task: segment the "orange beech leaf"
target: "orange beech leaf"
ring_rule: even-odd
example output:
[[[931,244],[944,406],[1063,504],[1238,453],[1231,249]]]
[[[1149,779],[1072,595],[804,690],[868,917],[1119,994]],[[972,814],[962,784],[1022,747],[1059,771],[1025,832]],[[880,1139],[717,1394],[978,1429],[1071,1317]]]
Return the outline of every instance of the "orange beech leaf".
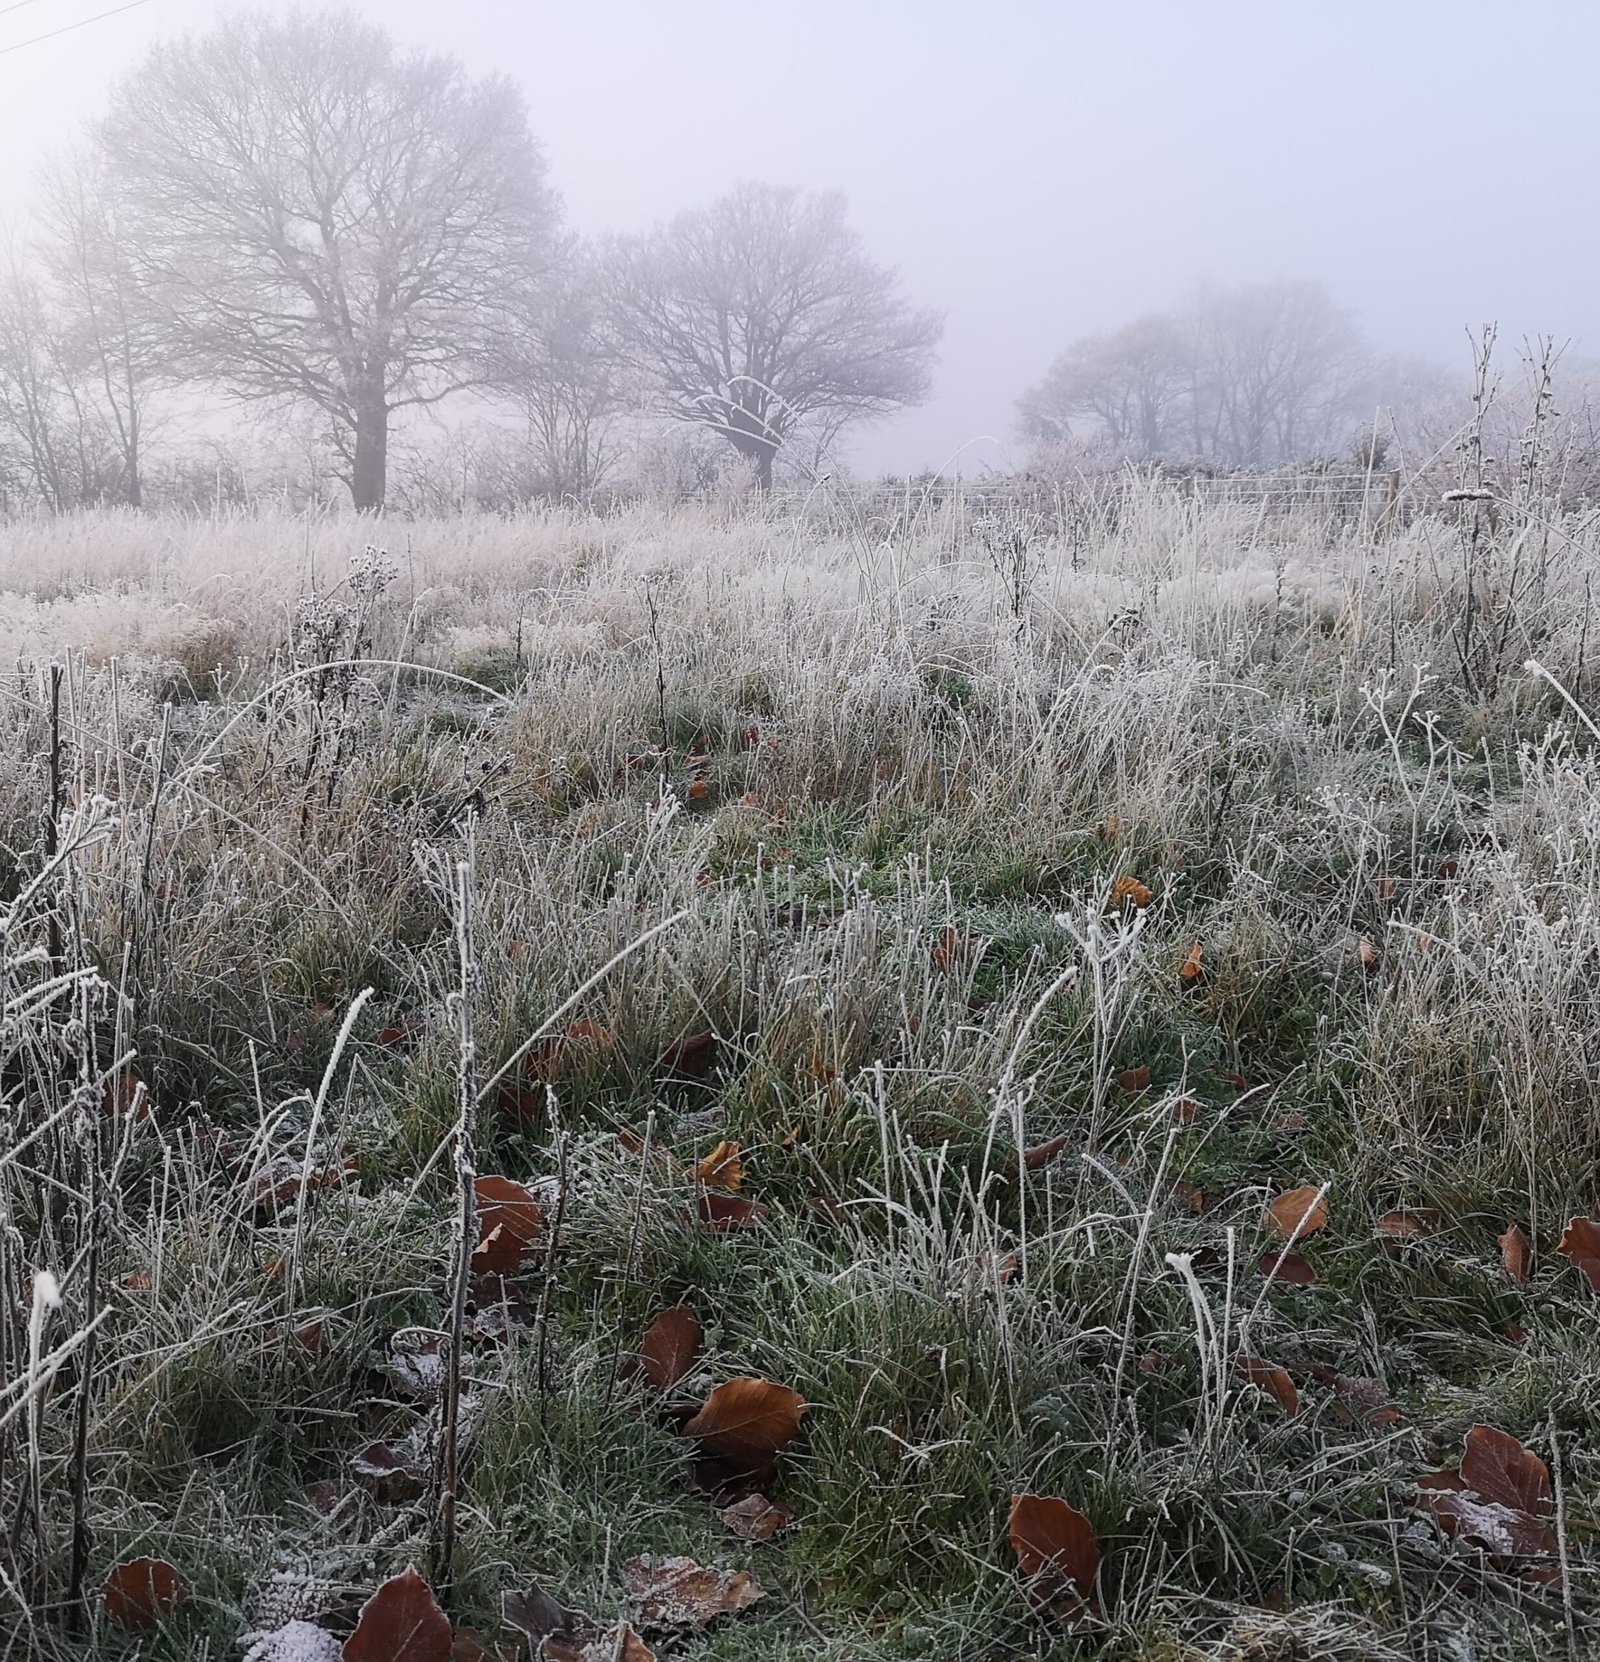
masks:
[[[1196,984],[1201,978],[1204,972],[1203,955],[1203,942],[1195,941],[1177,970],[1181,982],[1190,985]]]
[[[643,1372],[651,1384],[663,1392],[677,1385],[692,1369],[700,1353],[704,1335],[701,1325],[687,1308],[679,1306],[664,1311],[656,1317],[642,1338],[639,1353]]]
[[[408,1566],[405,1571],[383,1583],[361,1609],[357,1626],[343,1647],[344,1662],[450,1662],[452,1639],[450,1623],[438,1605],[430,1588],[413,1566]]]
[[[1195,1098],[1186,1096],[1178,1099],[1174,1102],[1172,1109],[1173,1118],[1176,1123],[1186,1125],[1194,1123],[1200,1106]]]
[[[760,1493],[752,1493],[737,1503],[718,1510],[718,1517],[732,1533],[743,1539],[755,1542],[767,1542],[790,1524],[794,1516],[793,1510],[783,1502],[770,1500]]]
[[[1376,882],[1376,888],[1379,899],[1390,900],[1395,899],[1397,892],[1397,886],[1393,878],[1386,877],[1379,877]]]
[[[660,1557],[639,1557],[625,1561],[621,1568],[625,1590],[643,1628],[693,1631],[705,1628],[720,1616],[740,1613],[758,1602],[765,1594],[748,1571],[731,1571],[703,1566],[688,1557]]]
[[[1023,1150],[1023,1167],[1029,1171],[1040,1170],[1051,1162],[1069,1146],[1071,1139],[1063,1134],[1045,1143]]]
[[[1357,944],[1357,956],[1363,970],[1370,974],[1379,968],[1381,960],[1380,950],[1370,936],[1362,935]]]
[[[741,1158],[742,1150],[739,1142],[720,1141],[708,1156],[689,1169],[689,1176],[704,1186],[734,1192],[741,1187],[745,1169]]]
[[[1325,1196],[1317,1186],[1306,1185],[1280,1194],[1272,1200],[1267,1209],[1268,1218],[1276,1232],[1286,1239],[1293,1237],[1302,1240],[1322,1229],[1329,1220],[1329,1210]]]
[[[1146,909],[1153,901],[1153,893],[1149,887],[1132,875],[1124,875],[1117,878],[1110,892],[1109,907],[1112,911],[1119,911],[1126,905],[1130,904],[1136,909]]]
[[[1137,1369],[1141,1375],[1147,1377],[1156,1377],[1167,1371],[1171,1364],[1172,1359],[1168,1354],[1157,1351],[1147,1351],[1140,1356]]]
[[[1497,1239],[1506,1273],[1514,1282],[1525,1284],[1529,1281],[1531,1272],[1532,1250],[1528,1237],[1517,1224],[1513,1223]]]
[[[687,794],[689,798],[697,800],[706,798],[709,794],[710,788],[708,781],[702,777],[696,777],[689,786]]]
[[[478,1243],[472,1255],[472,1269],[481,1274],[516,1275],[542,1231],[542,1213],[533,1195],[523,1186],[503,1176],[489,1175],[476,1178],[473,1185],[478,1209]]]
[[[1299,1397],[1295,1385],[1286,1370],[1261,1358],[1241,1354],[1235,1359],[1234,1371],[1242,1383],[1253,1387],[1274,1400],[1285,1413],[1293,1415],[1299,1408]]]
[[[1600,1292],[1600,1222],[1587,1218],[1574,1218],[1568,1224],[1556,1249],[1587,1278],[1592,1288]]]
[[[699,1443],[705,1455],[743,1469],[759,1469],[771,1463],[772,1456],[796,1437],[807,1406],[795,1391],[760,1378],[739,1377],[715,1388],[697,1414],[682,1427],[681,1434]]]
[[[1479,1422],[1467,1431],[1458,1476],[1485,1501],[1515,1507],[1541,1519],[1551,1515],[1553,1504],[1550,1474],[1544,1461],[1509,1434]]]
[[[1009,1519],[1009,1536],[1022,1575],[1029,1584],[1030,1595],[1036,1603],[1050,1605],[1070,1593],[1079,1606],[1093,1608],[1096,1601],[1096,1579],[1101,1553],[1090,1521],[1060,1498],[1025,1494],[1012,1497]]]
[[[1121,1071],[1116,1078],[1117,1087],[1126,1094],[1133,1094],[1147,1089],[1150,1083],[1151,1071],[1148,1065],[1140,1065]]]
[[[119,1564],[109,1574],[103,1589],[106,1616],[112,1623],[129,1631],[145,1631],[170,1614],[189,1597],[175,1567],[167,1561],[148,1557],[138,1557]]]
[[[1291,1286],[1309,1286],[1317,1283],[1319,1278],[1308,1262],[1297,1253],[1290,1251],[1264,1254],[1259,1264],[1259,1271],[1271,1281]]]

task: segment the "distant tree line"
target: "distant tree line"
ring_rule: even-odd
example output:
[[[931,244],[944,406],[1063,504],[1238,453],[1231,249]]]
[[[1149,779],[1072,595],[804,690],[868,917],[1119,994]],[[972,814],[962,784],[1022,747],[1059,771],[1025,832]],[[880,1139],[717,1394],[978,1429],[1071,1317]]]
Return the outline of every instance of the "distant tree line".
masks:
[[[775,458],[803,431],[831,439],[846,422],[889,412],[927,395],[941,320],[909,304],[895,275],[866,256],[840,198],[750,183],[645,235],[586,242],[567,233],[519,92],[503,77],[472,80],[454,58],[400,50],[387,33],[347,11],[276,18],[241,15],[208,34],[161,45],[120,84],[79,150],[49,168],[28,240],[13,245],[0,275],[0,496],[57,506],[145,500],[151,431],[209,396],[257,411],[313,411],[355,508],[377,511],[388,495],[390,442],[397,416],[473,395],[520,418],[531,483],[547,494],[591,491],[612,463],[618,418],[626,411],[704,429],[745,459],[758,486],[771,484]]]
[[[1450,379],[1425,361],[1377,354],[1364,339],[1352,314],[1337,306],[1322,284],[1304,279],[1203,287],[1174,309],[1141,317],[1111,333],[1084,337],[1068,347],[1018,403],[1022,436],[1043,445],[1092,434],[1128,456],[1185,459],[1233,468],[1256,467],[1312,457],[1352,444],[1398,405],[1412,407],[1447,393]]]

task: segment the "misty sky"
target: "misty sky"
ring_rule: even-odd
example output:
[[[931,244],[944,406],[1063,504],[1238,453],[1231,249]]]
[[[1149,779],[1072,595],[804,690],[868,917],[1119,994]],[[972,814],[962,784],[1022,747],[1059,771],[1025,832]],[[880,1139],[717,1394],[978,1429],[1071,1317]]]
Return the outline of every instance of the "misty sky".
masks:
[[[947,4],[940,0],[815,0],[780,6],[718,0],[355,0],[401,40],[454,51],[476,70],[503,69],[521,82],[572,224],[584,231],[640,229],[745,177],[845,191],[871,251],[901,269],[912,295],[948,314],[934,401],[874,428],[852,447],[861,466],[905,469],[945,463],[966,445],[964,469],[1013,459],[1012,402],[1067,341],[1170,301],[1200,278],[1322,277],[1381,345],[1465,365],[1464,326],[1494,318],[1512,340],[1534,330],[1575,337],[1590,356],[1600,349],[1600,220],[1594,196],[1600,137],[1600,0],[1120,0]],[[106,9],[114,0],[0,0],[0,209],[14,217],[40,157],[96,112],[109,83],[161,34],[202,27],[231,8],[224,0],[160,0],[17,52],[4,48]]]

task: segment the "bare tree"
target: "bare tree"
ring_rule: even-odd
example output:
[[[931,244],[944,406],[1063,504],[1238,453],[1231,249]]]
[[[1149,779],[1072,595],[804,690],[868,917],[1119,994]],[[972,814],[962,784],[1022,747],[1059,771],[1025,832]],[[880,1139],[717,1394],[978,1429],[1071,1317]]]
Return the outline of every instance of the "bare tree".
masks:
[[[746,182],[707,208],[682,214],[648,236],[620,241],[611,249],[611,294],[622,339],[632,362],[651,380],[660,413],[714,430],[752,464],[761,489],[771,485],[774,456],[802,421],[844,422],[877,416],[926,398],[943,321],[933,312],[915,309],[904,298],[897,274],[870,261],[847,222],[845,198]]]
[[[616,417],[633,401],[634,377],[623,358],[612,315],[604,300],[605,271],[598,251],[574,240],[548,270],[534,274],[519,290],[506,329],[496,348],[495,386],[524,416],[535,478],[541,491],[551,496],[584,496],[600,483],[615,459],[611,440]]]
[[[534,268],[551,238],[557,213],[519,94],[502,78],[472,82],[453,58],[399,53],[388,34],[346,10],[277,20],[252,14],[234,18],[209,35],[159,47],[120,87],[97,134],[112,186],[125,210],[136,275],[160,316],[176,367],[246,400],[312,404],[329,416],[357,509],[377,510],[384,500],[391,415],[482,383],[506,290],[503,273]]]
[[[120,470],[117,450],[97,396],[94,378],[69,327],[36,277],[24,270],[14,251],[0,271],[0,485],[7,500],[38,502],[57,510],[117,499]]]
[[[1187,346],[1174,320],[1156,315],[1140,318],[1109,335],[1092,336],[1074,344],[1056,360],[1043,380],[1019,401],[1019,428],[1025,438],[1054,443],[1072,435],[1074,423],[1086,421],[1118,449],[1150,457],[1170,452],[1178,441],[1188,379]]]
[[[162,357],[158,328],[134,275],[131,251],[124,234],[123,221],[98,154],[89,151],[56,159],[45,173],[39,207],[43,228],[42,253],[78,355],[94,378],[110,436],[114,437],[121,461],[123,500],[133,508],[141,507],[143,443],[148,401]]]
[[[1108,336],[1089,337],[1068,348],[1018,404],[1018,424],[1023,436],[1045,442],[1061,440],[1077,423],[1128,453],[1188,457],[1240,468],[1308,457],[1346,439],[1356,421],[1371,420],[1382,377],[1350,314],[1336,306],[1322,285],[1302,280],[1203,288],[1175,312],[1146,315]]]
[[[1234,466],[1253,466],[1305,457],[1343,437],[1360,412],[1365,387],[1370,384],[1370,358],[1351,314],[1335,305],[1322,283],[1302,280],[1202,288],[1180,315],[1180,325],[1191,346],[1190,419],[1195,451]]]

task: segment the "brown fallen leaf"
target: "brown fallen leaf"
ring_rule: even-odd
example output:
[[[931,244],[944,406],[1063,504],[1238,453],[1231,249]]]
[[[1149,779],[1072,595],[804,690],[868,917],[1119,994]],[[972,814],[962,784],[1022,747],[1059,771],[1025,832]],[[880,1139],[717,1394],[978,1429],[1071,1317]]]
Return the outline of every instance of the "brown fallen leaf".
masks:
[[[1286,1414],[1294,1414],[1299,1408],[1299,1396],[1291,1377],[1283,1368],[1255,1356],[1241,1355],[1235,1359],[1234,1374],[1244,1383],[1271,1397]]]
[[[139,1557],[118,1564],[109,1574],[103,1588],[106,1617],[115,1625],[136,1632],[149,1630],[187,1600],[188,1594],[175,1567],[167,1561],[149,1557]]]
[[[684,1556],[656,1558],[646,1556],[627,1560],[621,1567],[625,1590],[643,1628],[688,1631],[703,1629],[720,1616],[741,1613],[763,1598],[763,1591],[750,1573],[705,1567]]]
[[[1283,1193],[1273,1199],[1267,1209],[1268,1222],[1282,1238],[1303,1240],[1322,1229],[1328,1222],[1329,1210],[1325,1196],[1317,1186],[1306,1185]]]
[[[1041,1606],[1054,1606],[1064,1614],[1096,1607],[1096,1579],[1101,1555],[1091,1523],[1063,1499],[1025,1494],[1012,1497],[1009,1519],[1009,1538],[1032,1601]]]
[[[595,1631],[593,1622],[580,1612],[567,1608],[541,1589],[533,1588],[526,1591],[506,1590],[501,1595],[501,1618],[504,1625],[517,1629],[529,1639],[535,1655],[539,1654],[540,1644],[553,1634],[575,1635],[580,1627],[587,1627],[591,1633]]]
[[[1149,887],[1132,875],[1124,875],[1117,878],[1110,892],[1108,909],[1113,912],[1121,911],[1127,904],[1139,910],[1147,908],[1153,900],[1153,893]]]
[[[1433,1209],[1396,1209],[1384,1213],[1375,1221],[1374,1232],[1379,1240],[1394,1241],[1420,1238],[1441,1226],[1442,1218]]]
[[[1177,970],[1180,982],[1187,986],[1194,986],[1200,981],[1204,973],[1203,952],[1203,944],[1199,941],[1195,941]]]
[[[707,1031],[682,1036],[668,1044],[661,1054],[660,1065],[664,1069],[679,1076],[702,1077],[709,1073],[716,1059],[717,1039],[713,1032]]]
[[[710,1154],[690,1168],[688,1175],[703,1186],[733,1192],[742,1186],[745,1168],[742,1159],[742,1149],[740,1143],[723,1140],[718,1142]]]
[[[1574,1218],[1568,1224],[1556,1249],[1587,1279],[1594,1290],[1600,1293],[1600,1222],[1589,1218]]]
[[[1549,1522],[1554,1507],[1549,1472],[1543,1461],[1508,1434],[1483,1424],[1475,1424],[1466,1433],[1460,1471],[1427,1473],[1417,1481],[1417,1504],[1438,1518],[1446,1534],[1467,1540],[1500,1561],[1549,1560],[1557,1553],[1557,1541]],[[1533,1567],[1518,1565],[1537,1579],[1551,1580],[1554,1566]]]
[[[1258,1267],[1261,1273],[1271,1281],[1291,1286],[1309,1286],[1317,1283],[1319,1278],[1308,1262],[1298,1253],[1288,1250],[1263,1255]]]
[[[1357,956],[1363,970],[1369,974],[1376,972],[1381,962],[1381,955],[1377,945],[1369,935],[1362,935],[1357,944]]]
[[[1116,1077],[1116,1086],[1126,1094],[1134,1094],[1147,1089],[1150,1083],[1151,1071],[1149,1065],[1140,1065],[1122,1071]]]
[[[770,1470],[774,1456],[797,1436],[807,1406],[795,1391],[760,1378],[739,1377],[715,1388],[697,1414],[682,1427],[680,1434],[699,1443],[703,1454],[725,1465],[731,1474]]]
[[[518,1630],[528,1637],[533,1655],[545,1662],[655,1662],[654,1654],[627,1623],[608,1630],[601,1629],[588,1614],[566,1608],[543,1591],[534,1589],[524,1592],[508,1591],[502,1595],[502,1622]]]
[[[452,1637],[450,1623],[437,1603],[430,1588],[414,1568],[408,1565],[405,1571],[383,1583],[361,1609],[357,1626],[343,1647],[344,1662],[450,1662]]]
[[[327,1516],[337,1511],[349,1491],[343,1483],[333,1480],[319,1480],[306,1484],[303,1491],[307,1503],[320,1514]]]
[[[759,1493],[752,1493],[736,1503],[718,1510],[718,1517],[730,1531],[740,1538],[755,1542],[769,1541],[793,1521],[794,1511],[783,1502],[771,1500]]]
[[[678,1306],[664,1311],[654,1319],[641,1340],[639,1352],[641,1368],[645,1376],[656,1389],[666,1391],[677,1385],[692,1369],[700,1353],[703,1337],[702,1325],[686,1307]]]
[[[1400,1412],[1388,1400],[1380,1380],[1370,1376],[1350,1376],[1318,1364],[1310,1370],[1319,1382],[1331,1387],[1337,1400],[1334,1407],[1335,1419],[1346,1425],[1363,1425],[1372,1429],[1380,1429],[1400,1421]]]
[[[942,971],[948,971],[957,959],[961,944],[960,932],[953,926],[946,926],[932,952],[932,959],[935,967]]]
[[[1049,1164],[1070,1145],[1071,1139],[1063,1134],[1046,1142],[1024,1150],[1022,1164],[1027,1171],[1037,1171]]]
[[[516,1652],[507,1647],[490,1648],[476,1630],[466,1625],[456,1629],[453,1636],[450,1654],[451,1662],[516,1662]]]
[[[378,1440],[350,1458],[349,1469],[356,1482],[381,1502],[395,1504],[414,1499],[422,1494],[427,1484],[427,1474],[415,1459]]]
[[[1188,1179],[1174,1178],[1170,1185],[1171,1193],[1184,1210],[1194,1215],[1204,1214],[1207,1206],[1207,1196],[1203,1187]]]
[[[741,1197],[708,1189],[697,1197],[696,1210],[700,1221],[714,1230],[721,1232],[747,1227],[759,1223],[769,1216],[769,1209],[765,1206]]]
[[[102,1091],[102,1111],[111,1118],[129,1118],[142,1123],[150,1117],[150,1096],[142,1078],[132,1067],[120,1070],[105,1082]]]
[[[536,1654],[545,1662],[656,1662],[656,1653],[650,1649],[629,1624],[619,1623],[616,1628],[605,1630],[594,1629],[588,1637],[569,1638],[564,1635],[550,1635]]]
[[[1532,1248],[1528,1238],[1518,1224],[1512,1223],[1497,1239],[1506,1273],[1511,1280],[1524,1285],[1531,1279]]]
[[[1479,1422],[1466,1432],[1459,1477],[1484,1500],[1519,1508],[1542,1519],[1552,1515],[1553,1494],[1549,1471],[1544,1461],[1509,1434]]]
[[[533,1195],[525,1187],[503,1176],[489,1175],[476,1178],[473,1185],[478,1214],[478,1243],[472,1255],[472,1269],[477,1274],[516,1275],[537,1241],[542,1229],[542,1213]]]

